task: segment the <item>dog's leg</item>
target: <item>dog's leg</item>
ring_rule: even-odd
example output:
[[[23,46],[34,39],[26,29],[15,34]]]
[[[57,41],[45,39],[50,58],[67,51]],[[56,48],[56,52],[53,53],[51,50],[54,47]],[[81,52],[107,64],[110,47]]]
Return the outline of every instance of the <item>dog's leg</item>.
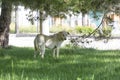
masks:
[[[39,46],[37,45],[35,45],[34,56],[35,59],[39,51],[37,47]]]
[[[41,57],[41,49],[42,49],[39,45],[39,54]]]
[[[34,51],[34,58],[36,58],[37,52],[38,51]]]
[[[59,56],[59,47],[57,47],[56,52],[57,59]]]
[[[54,48],[53,51],[53,56],[55,59],[56,48]]]
[[[59,46],[58,48],[54,48],[53,51],[53,55],[54,59],[56,56],[58,59],[59,55]]]
[[[45,50],[45,46],[44,44],[41,48],[41,49],[40,53],[41,51],[40,55],[41,53],[41,58],[44,58]]]

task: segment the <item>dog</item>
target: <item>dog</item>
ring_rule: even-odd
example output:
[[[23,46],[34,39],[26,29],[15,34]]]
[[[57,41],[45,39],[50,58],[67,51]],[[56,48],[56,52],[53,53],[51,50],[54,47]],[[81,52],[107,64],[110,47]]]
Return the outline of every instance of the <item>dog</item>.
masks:
[[[34,40],[34,45],[35,53],[34,51],[34,56],[35,58],[37,54],[39,51],[39,53],[41,56],[41,58],[44,58],[45,50],[45,48],[49,48],[53,50],[53,57],[59,57],[59,50],[61,45],[63,41],[67,39],[67,37],[69,34],[69,33],[65,31],[61,31],[52,35],[48,35],[50,36],[42,34],[37,34]]]

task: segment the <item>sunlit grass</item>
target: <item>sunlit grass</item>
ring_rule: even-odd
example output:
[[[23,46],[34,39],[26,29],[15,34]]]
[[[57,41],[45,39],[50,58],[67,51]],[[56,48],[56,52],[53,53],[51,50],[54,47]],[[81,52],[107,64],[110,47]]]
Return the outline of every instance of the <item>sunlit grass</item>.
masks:
[[[2,49],[0,52],[0,54],[4,54],[5,55],[0,55],[0,80],[119,80],[120,78],[120,51],[118,50],[106,50],[106,51],[90,49],[72,48],[62,48],[60,51],[60,57],[57,59],[53,58],[50,50],[47,49],[45,56],[45,58],[43,59],[39,56],[36,58],[33,57],[34,48],[26,48],[12,47],[9,49]]]

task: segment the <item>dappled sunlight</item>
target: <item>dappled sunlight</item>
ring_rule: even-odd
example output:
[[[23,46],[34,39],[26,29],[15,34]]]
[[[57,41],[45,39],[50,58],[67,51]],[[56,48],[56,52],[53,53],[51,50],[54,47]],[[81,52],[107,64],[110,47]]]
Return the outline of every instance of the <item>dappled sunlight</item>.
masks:
[[[20,61],[16,61],[16,67],[21,68],[29,68],[32,67],[30,68],[34,67],[31,65],[37,65],[38,64],[38,60],[18,60]]]
[[[111,63],[114,62],[112,63],[116,62],[120,62],[120,59],[116,59],[106,58],[100,59],[102,58],[98,58],[94,57],[96,58],[90,58],[88,59],[89,61],[98,62],[110,63],[111,61]]]
[[[73,55],[69,55],[65,56],[67,55],[62,55],[60,58],[62,62],[60,63],[65,64],[77,64],[81,62],[82,61],[78,61],[84,56],[80,55],[75,55],[71,56]]]
[[[28,60],[21,60],[17,63],[23,64],[21,63],[28,64],[37,64],[38,62],[38,60],[30,60],[32,61]]]
[[[11,56],[7,55],[0,57],[0,60],[7,60],[11,59]]]

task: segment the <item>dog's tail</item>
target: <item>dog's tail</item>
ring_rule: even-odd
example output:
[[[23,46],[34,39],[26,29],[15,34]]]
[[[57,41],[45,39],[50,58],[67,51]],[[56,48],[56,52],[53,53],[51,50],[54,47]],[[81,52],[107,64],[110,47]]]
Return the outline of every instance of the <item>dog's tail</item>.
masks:
[[[34,42],[34,48],[36,52],[37,50],[37,48],[35,40]]]
[[[36,52],[38,48],[37,47],[37,38],[40,36],[38,35],[37,35],[34,40],[34,48]]]
[[[35,36],[34,43],[34,58],[36,58],[37,52],[36,40],[36,38]]]

